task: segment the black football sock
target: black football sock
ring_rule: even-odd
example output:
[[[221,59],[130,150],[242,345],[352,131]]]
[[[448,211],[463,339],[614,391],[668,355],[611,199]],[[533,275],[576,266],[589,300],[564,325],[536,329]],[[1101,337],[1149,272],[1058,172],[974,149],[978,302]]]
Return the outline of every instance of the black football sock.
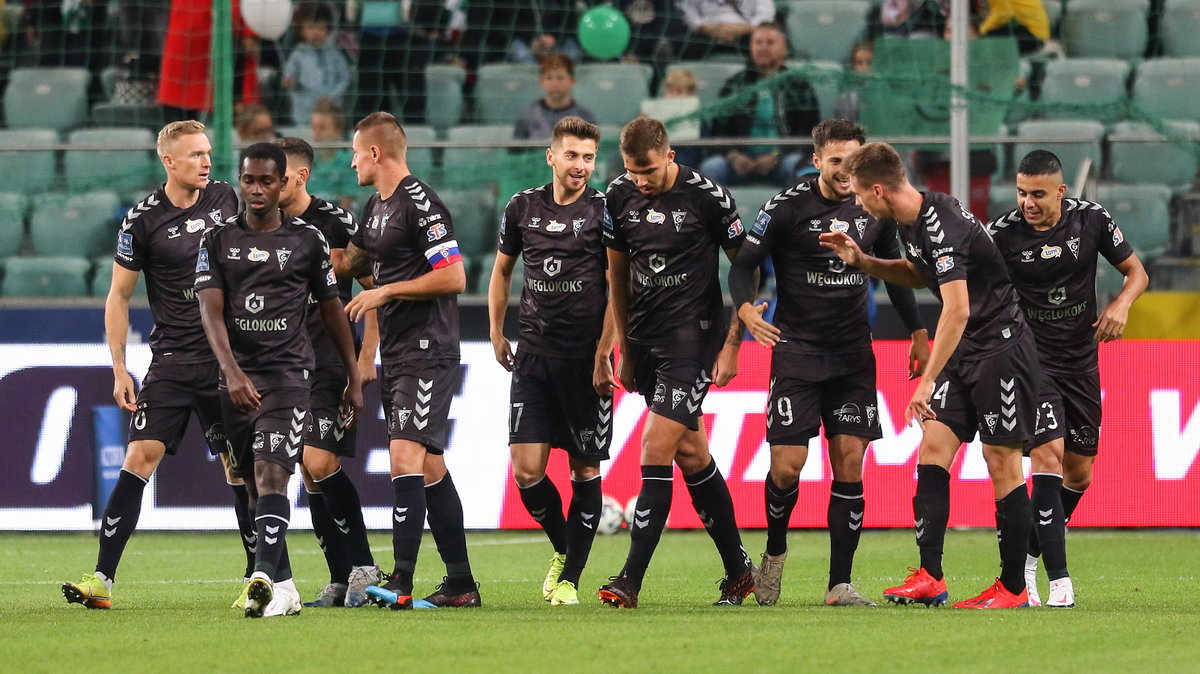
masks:
[[[336,527],[328,511],[323,492],[310,492],[306,490],[314,534],[324,555],[330,575],[330,583],[347,583],[350,567],[343,533]]]
[[[465,537],[464,518],[461,501],[451,476],[448,471],[439,481],[425,486],[425,490],[430,528],[440,556],[446,567],[447,575],[446,580],[447,590],[462,591],[475,588],[475,582],[472,574]]]
[[[798,500],[798,481],[789,487],[780,487],[775,484],[769,472],[764,482],[764,498],[767,517],[767,532],[766,553],[771,556],[779,556],[787,551],[787,535],[791,514]]]
[[[566,524],[562,514],[562,501],[558,490],[548,475],[544,475],[539,481],[527,487],[518,487],[520,498],[530,516],[541,526],[549,539],[556,553],[565,554],[567,550]]]
[[[363,517],[360,498],[354,483],[339,466],[337,471],[325,478],[317,481],[325,500],[326,507],[334,524],[344,536],[349,564],[353,566],[374,566],[375,562],[370,547]]]
[[[276,568],[273,579],[274,583],[284,582],[293,578],[293,574],[290,562],[286,541],[284,541],[282,550]]]
[[[1054,474],[1034,474],[1032,499],[1034,522],[1032,528],[1034,532],[1030,540],[1037,540],[1044,559],[1045,569],[1050,580],[1056,580],[1068,576],[1065,537],[1065,520],[1062,501],[1062,476]]]
[[[422,474],[407,474],[392,478],[395,500],[392,521],[393,547],[395,565],[392,580],[398,583],[399,587],[391,587],[403,595],[409,595],[412,591],[414,573],[420,547],[426,516],[426,497]]]
[[[950,475],[945,469],[935,465],[918,465],[917,469],[918,481],[913,503],[915,533],[920,552],[920,565],[935,579],[943,579],[942,559],[945,535],[948,523],[950,494]]]
[[[257,549],[254,573],[262,572],[272,579],[276,579],[282,554],[285,549],[285,537],[289,525],[290,511],[290,503],[287,497],[281,494],[267,494],[259,496],[256,509]]]
[[[229,484],[235,496],[234,508],[241,540],[246,558],[246,569],[244,577],[248,577],[252,574],[255,563],[257,534],[253,515],[249,507],[249,494],[247,486],[243,483]]]
[[[115,573],[124,549],[138,522],[144,489],[148,482],[132,472],[122,469],[119,473],[118,480],[112,491],[102,517],[99,541],[99,551],[95,570],[107,577],[110,581],[115,580]]]
[[[832,481],[827,514],[827,524],[830,537],[829,589],[840,583],[851,583],[853,560],[861,535],[864,512],[863,483]]]
[[[996,524],[998,533],[1001,564],[1000,581],[1009,592],[1019,594],[1025,587],[1024,572],[1028,541],[1033,527],[1031,503],[1026,485],[1022,483],[1006,496],[996,501]]]
[[[572,480],[572,497],[569,507],[566,528],[567,549],[565,565],[559,579],[571,582],[578,587],[580,575],[588,560],[596,532],[596,527],[603,505],[603,499],[601,489],[601,479],[598,475],[591,479],[583,481]]]
[[[1086,490],[1077,490],[1063,485],[1061,493],[1061,498],[1063,506],[1065,523],[1069,524],[1071,518]]]
[[[636,588],[640,589],[651,558],[660,539],[668,518],[672,499],[672,466],[651,465],[641,467],[642,481],[630,533],[631,544],[625,565],[620,575],[629,579]]]
[[[742,544],[736,520],[731,496],[726,483],[714,460],[710,459],[710,463],[698,472],[684,476],[693,506],[720,553],[727,578],[735,579],[742,574],[749,564],[749,558]]]

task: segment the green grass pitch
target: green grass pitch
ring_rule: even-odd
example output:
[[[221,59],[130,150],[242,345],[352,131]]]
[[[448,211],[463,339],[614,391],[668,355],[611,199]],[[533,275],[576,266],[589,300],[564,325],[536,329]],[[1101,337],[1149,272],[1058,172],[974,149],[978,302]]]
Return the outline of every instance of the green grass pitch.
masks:
[[[58,585],[92,570],[97,543],[92,535],[0,534],[0,671],[226,672],[485,671],[489,672],[692,671],[955,671],[1194,672],[1200,659],[1198,558],[1200,539],[1195,532],[1072,531],[1068,538],[1079,607],[1073,610],[970,611],[882,605],[877,610],[822,607],[828,544],[824,532],[793,532],[780,605],[713,608],[721,566],[708,538],[701,532],[666,532],[651,566],[638,610],[613,610],[595,601],[594,589],[619,569],[629,544],[626,534],[599,537],[582,580],[580,607],[551,607],[540,599],[540,587],[551,549],[540,532],[469,533],[472,559],[485,603],[483,609],[395,612],[376,608],[305,610],[297,617],[250,621],[228,607],[240,589],[242,554],[234,534],[140,533],[132,539],[123,561],[111,611],[90,611],[63,601]],[[856,582],[871,598],[899,580],[917,556],[910,531],[869,531],[862,538],[855,569]],[[997,545],[992,531],[949,531],[945,558],[952,601],[974,596],[995,576]],[[297,584],[307,601],[327,582],[323,559],[309,531],[289,535]],[[427,535],[418,568],[418,595],[432,590],[442,573],[433,542]],[[380,566],[390,567],[391,551],[387,532],[372,533]],[[762,531],[744,532],[746,546],[757,559],[765,538]]]

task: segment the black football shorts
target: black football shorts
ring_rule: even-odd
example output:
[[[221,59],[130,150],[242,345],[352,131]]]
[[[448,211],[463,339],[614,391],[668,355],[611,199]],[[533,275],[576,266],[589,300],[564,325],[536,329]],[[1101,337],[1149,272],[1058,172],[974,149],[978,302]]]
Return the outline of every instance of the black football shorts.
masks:
[[[510,392],[509,443],[548,443],[582,459],[597,461],[608,460],[612,435],[612,396],[599,396],[592,386],[593,358],[558,358],[517,350]]]
[[[788,353],[777,348],[772,355],[771,380],[767,412],[767,440],[772,445],[806,445],[823,423],[826,437],[843,434],[874,440],[882,436],[876,388],[876,362],[872,351],[844,354],[812,354]]]
[[[297,387],[260,391],[260,408],[249,412],[238,409],[229,398],[227,391],[221,390],[221,403],[230,446],[230,464],[236,474],[246,479],[254,479],[254,462],[263,461],[281,465],[290,475],[294,470],[304,443],[310,393],[309,388]]]
[[[441,454],[447,449],[450,432],[449,412],[452,400],[459,388],[461,376],[459,360],[455,359],[417,360],[383,365],[382,390],[383,399],[388,406],[388,440],[404,439],[419,443],[430,453]]]
[[[202,363],[174,363],[152,362],[137,397],[137,410],[131,415],[129,441],[154,440],[164,443],[168,454],[175,454],[187,428],[191,413],[195,412],[212,455],[227,451],[226,434],[222,416],[220,399],[223,395],[218,389],[219,366],[214,360]]]

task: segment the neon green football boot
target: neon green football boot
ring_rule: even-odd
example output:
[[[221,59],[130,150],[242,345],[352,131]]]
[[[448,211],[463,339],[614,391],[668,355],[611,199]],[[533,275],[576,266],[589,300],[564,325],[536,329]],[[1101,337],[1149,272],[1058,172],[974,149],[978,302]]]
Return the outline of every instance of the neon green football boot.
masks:
[[[550,562],[549,569],[543,584],[543,598],[547,601],[551,601],[553,595],[559,584],[559,577],[564,569],[566,558],[565,554],[555,552]]]
[[[550,599],[551,605],[575,605],[579,604],[577,588],[573,583],[564,580],[558,583]]]
[[[68,603],[80,603],[90,609],[110,609],[112,604],[111,588],[96,573],[84,575],[81,581],[77,583],[67,582],[62,584],[62,592]]]

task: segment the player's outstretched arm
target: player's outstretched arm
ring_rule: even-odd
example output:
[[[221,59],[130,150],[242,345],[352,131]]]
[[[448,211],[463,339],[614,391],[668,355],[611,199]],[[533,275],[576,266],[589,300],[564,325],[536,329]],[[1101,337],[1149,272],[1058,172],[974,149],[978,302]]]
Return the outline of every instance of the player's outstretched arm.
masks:
[[[219,288],[206,288],[198,291],[197,296],[199,300],[202,324],[207,339],[221,369],[231,401],[240,409],[249,411],[259,409],[261,397],[253,383],[238,365],[232,353],[227,329],[224,318],[224,291]]]
[[[357,364],[350,327],[346,320],[340,299],[334,298],[319,301],[318,306],[323,323],[337,350],[347,375],[347,385],[343,395],[341,412],[349,427],[360,418],[363,405],[362,383]]]
[[[734,259],[728,275],[728,286],[736,316],[746,327],[752,336],[760,345],[771,348],[779,341],[782,331],[762,318],[767,306],[767,302],[753,304],[758,286],[758,267],[751,264],[740,255]]]
[[[608,253],[609,270],[608,274],[609,290],[609,300],[614,324],[615,338],[619,346],[620,356],[617,375],[617,380],[623,389],[632,392],[636,389],[633,373],[633,362],[628,356],[627,332],[629,303],[631,295],[629,253],[609,248]]]
[[[464,266],[461,262],[456,262],[437,269],[434,269],[415,279],[395,282],[364,291],[350,301],[345,307],[352,320],[357,321],[368,311],[378,308],[391,301],[419,301],[436,299],[443,296],[459,294],[465,289],[466,281]],[[347,256],[350,256],[350,248],[347,248]]]
[[[612,354],[617,338],[617,331],[612,302],[608,301],[605,309],[602,332],[599,340],[594,358],[593,377],[593,386],[597,393],[602,396],[611,395],[616,384],[615,376],[612,364]],[[611,281],[606,270],[606,281],[611,287]]]
[[[503,334],[504,322],[507,310],[512,278],[517,258],[498,251],[490,278],[487,295],[489,324],[489,338],[493,346],[497,362],[508,371],[512,371],[514,367],[514,355],[510,343]]]
[[[133,380],[126,367],[126,348],[129,329],[129,302],[140,273],[112,263],[112,282],[105,304],[105,312],[104,316],[106,337],[112,359],[114,378],[113,397],[119,406],[128,411],[136,411],[136,392]]]
[[[937,418],[931,404],[931,399],[936,379],[957,347],[965,330],[970,313],[969,296],[966,279],[947,281],[940,286],[943,302],[935,339],[928,363],[906,411],[906,422]]]
[[[1122,290],[1104,310],[1093,325],[1096,329],[1094,339],[1098,342],[1107,342],[1117,340],[1122,336],[1128,320],[1128,312],[1134,302],[1147,288],[1149,280],[1143,265],[1135,252],[1114,267],[1125,277]]]
[[[903,259],[887,260],[867,255],[861,249],[855,241],[844,232],[828,232],[820,234],[820,244],[831,249],[844,261],[881,280],[910,288],[922,288],[926,285],[917,271],[908,261]]]

